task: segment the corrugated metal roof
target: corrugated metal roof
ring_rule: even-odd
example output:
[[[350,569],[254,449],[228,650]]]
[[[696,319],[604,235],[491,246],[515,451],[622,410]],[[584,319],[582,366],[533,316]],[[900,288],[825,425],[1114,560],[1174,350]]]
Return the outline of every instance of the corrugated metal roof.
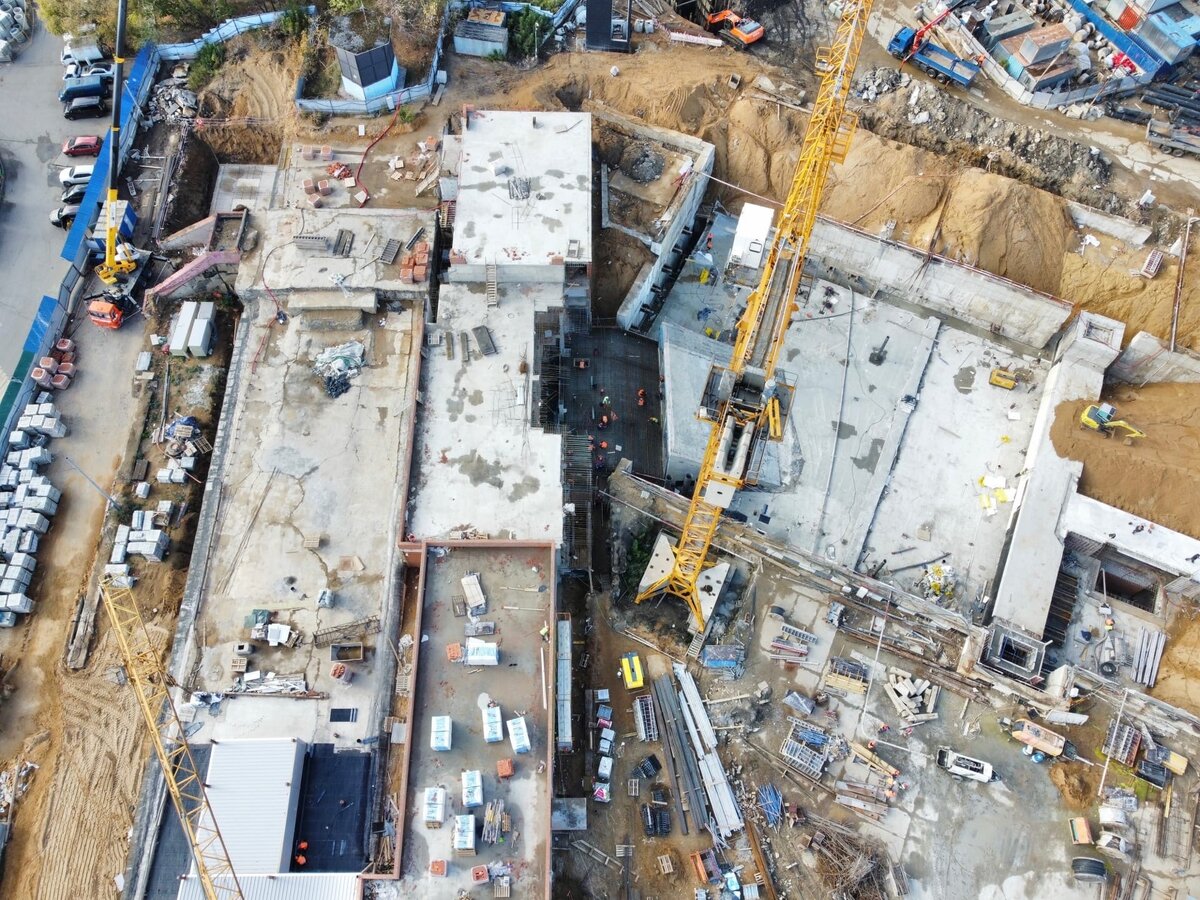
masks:
[[[360,894],[357,873],[298,873],[274,875],[238,875],[238,881],[245,900],[358,900]],[[181,883],[177,900],[206,900],[199,878],[192,874]],[[218,887],[229,883],[227,878],[217,878]]]
[[[289,868],[306,745],[298,739],[226,739],[213,745],[206,780],[207,794],[235,871],[240,875],[286,872]]]

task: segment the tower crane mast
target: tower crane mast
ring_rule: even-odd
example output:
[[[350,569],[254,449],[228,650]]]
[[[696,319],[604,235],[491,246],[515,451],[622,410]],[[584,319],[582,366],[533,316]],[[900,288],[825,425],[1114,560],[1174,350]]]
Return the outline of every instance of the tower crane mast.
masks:
[[[202,776],[187,741],[184,727],[170,693],[171,681],[164,669],[131,590],[107,580],[101,584],[101,595],[116,636],[129,680],[133,687],[172,801],[192,851],[198,877],[206,900],[242,900],[243,894],[208,799]]]
[[[807,252],[830,166],[845,159],[858,117],[846,110],[852,79],[873,0],[850,0],[843,6],[832,46],[818,50],[816,70],[824,74],[801,146],[797,167],[757,284],[738,323],[729,365],[712,365],[698,412],[711,428],[682,532],[669,567],[649,570],[640,583],[636,603],[665,592],[685,600],[700,630],[706,625],[705,600],[698,585],[721,515],[741,488],[757,482],[757,469],[768,441],[781,441],[795,388],[776,367],[797,303]]]

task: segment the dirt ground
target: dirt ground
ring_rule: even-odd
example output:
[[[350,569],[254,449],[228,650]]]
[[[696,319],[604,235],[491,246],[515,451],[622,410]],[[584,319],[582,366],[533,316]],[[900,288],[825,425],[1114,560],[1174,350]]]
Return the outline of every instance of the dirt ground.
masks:
[[[1200,622],[1193,608],[1176,612],[1175,618],[1168,630],[1168,637],[1160,664],[1158,678],[1154,688],[1149,691],[1152,696],[1200,715]]]
[[[1078,417],[1088,403],[1084,401],[1060,403],[1050,435],[1058,454],[1084,462],[1080,490],[1086,495],[1185,534],[1200,539],[1200,507],[1196,502],[1200,487],[1200,384],[1163,383],[1120,388],[1103,398],[1117,406],[1119,415],[1148,435],[1128,444],[1120,437],[1107,438],[1078,425]]]
[[[1086,144],[990,117],[963,101],[923,85],[920,95],[945,122],[937,127],[903,127],[911,88],[897,89],[864,108],[864,120],[882,133],[917,142],[926,131],[937,138],[928,150],[882,138],[860,126],[848,160],[833,171],[823,204],[825,214],[875,232],[892,223],[896,239],[969,263],[1064,298],[1076,305],[1129,322],[1128,338],[1141,329],[1165,338],[1173,305],[1177,263],[1170,259],[1153,281],[1135,276],[1150,248],[1132,248],[1101,234],[1099,247],[1087,245],[1069,217],[1062,194],[1139,217],[1131,195],[1095,193],[1108,179],[1109,165],[1099,162]],[[510,109],[611,109],[646,122],[700,136],[716,146],[715,176],[741,186],[740,190],[714,185],[716,198],[735,213],[751,194],[779,202],[790,184],[807,116],[763,97],[752,79],[765,73],[776,86],[811,87],[811,77],[785,53],[748,53],[672,45],[657,36],[640,41],[638,52],[621,60],[619,76],[611,76],[612,59],[606,54],[563,53],[530,70],[448,54],[449,86],[441,105],[420,110],[419,133],[434,133],[465,104]],[[201,133],[222,160],[273,162],[281,139],[360,141],[357,120],[331,119],[322,124],[296,115],[290,104],[299,54],[281,48],[263,49],[248,43],[236,51],[202,95],[203,113],[212,119]],[[1200,350],[1200,279],[1186,279],[1179,344]],[[619,244],[599,247],[598,259],[611,251],[613,272],[600,274],[617,294],[638,267]],[[1177,221],[1161,214],[1149,222],[1164,246],[1174,239]],[[1008,137],[996,147],[981,147],[982,137],[1000,127]],[[382,117],[366,128],[369,137],[387,124]],[[728,84],[735,72],[743,79],[739,89]],[[772,61],[789,63],[789,71],[773,67]]]
[[[1079,810],[1086,810],[1095,804],[1100,775],[1099,768],[1075,764],[1057,763],[1050,766],[1048,775],[1051,781],[1057,789],[1068,807]]]

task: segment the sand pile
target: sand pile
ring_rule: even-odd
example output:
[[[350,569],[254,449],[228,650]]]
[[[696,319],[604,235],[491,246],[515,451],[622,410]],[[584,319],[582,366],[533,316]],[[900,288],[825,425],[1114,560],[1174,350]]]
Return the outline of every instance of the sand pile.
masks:
[[[949,160],[926,151],[885,141],[860,131],[845,163],[834,169],[823,207],[825,214],[875,233],[893,221],[895,238],[916,247],[927,248],[1050,293],[1059,290],[1064,253],[1076,247],[1075,229],[1066,212],[1064,201],[1057,196],[975,168],[959,169]]]
[[[1063,260],[1061,281],[1056,293],[1075,305],[1126,323],[1125,342],[1139,331],[1145,331],[1165,340],[1169,336],[1178,272],[1178,259],[1168,256],[1158,275],[1151,281],[1138,275],[1151,247],[1130,248],[1119,242],[1101,235],[1099,247],[1083,246],[1081,252],[1074,248]],[[1187,271],[1190,277],[1184,279],[1177,340],[1178,346],[1200,351],[1200,277],[1195,276],[1199,242],[1194,235]]]
[[[1128,445],[1120,437],[1106,438],[1090,430],[1080,429],[1077,419],[1088,402],[1076,401],[1059,404],[1050,435],[1056,451],[1062,456],[1081,461],[1085,465],[1079,490],[1085,495],[1193,537],[1200,538],[1200,396],[1200,384],[1165,383],[1119,388],[1104,398],[1116,406],[1121,417],[1148,434]]]
[[[1149,691],[1152,696],[1200,715],[1200,620],[1192,616],[1177,615],[1170,627],[1155,687]]]
[[[1093,767],[1086,767],[1080,764],[1054,763],[1049,770],[1049,778],[1059,791],[1068,807],[1075,809],[1085,809],[1095,804],[1100,771]]]

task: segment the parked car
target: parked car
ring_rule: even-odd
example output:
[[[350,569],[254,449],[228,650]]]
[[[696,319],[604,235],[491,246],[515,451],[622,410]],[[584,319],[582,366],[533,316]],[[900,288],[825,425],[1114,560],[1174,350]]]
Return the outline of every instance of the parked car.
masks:
[[[86,193],[88,186],[87,182],[81,184],[74,184],[66,187],[63,191],[60,198],[60,202],[64,204],[71,205],[78,204]]]
[[[983,783],[999,780],[990,763],[957,752],[948,747],[938,747],[935,759],[938,766],[956,778],[967,779]]]
[[[79,97],[63,105],[63,117],[69,120],[85,118],[95,118],[105,116],[110,112],[107,101],[103,97]]]
[[[74,46],[68,45],[62,49],[60,56],[61,63],[65,66],[73,63],[87,65],[100,62],[106,58],[106,54],[95,44]]]
[[[64,188],[71,185],[82,184],[87,184],[90,180],[94,172],[95,167],[91,164],[73,166],[62,170],[59,177],[61,183]]]
[[[85,70],[81,73],[83,77],[94,76],[100,76],[105,83],[111,86],[113,80],[115,76],[115,63],[108,61],[88,65]]]
[[[56,209],[51,212],[49,217],[51,224],[64,229],[69,229],[80,210],[80,205],[65,205]]]
[[[59,92],[58,99],[64,103],[80,97],[97,97],[106,95],[105,83],[101,75],[85,76],[65,80],[63,89]]]
[[[63,143],[62,153],[69,157],[76,157],[99,156],[103,143],[102,137],[98,135],[83,135],[70,138]]]

